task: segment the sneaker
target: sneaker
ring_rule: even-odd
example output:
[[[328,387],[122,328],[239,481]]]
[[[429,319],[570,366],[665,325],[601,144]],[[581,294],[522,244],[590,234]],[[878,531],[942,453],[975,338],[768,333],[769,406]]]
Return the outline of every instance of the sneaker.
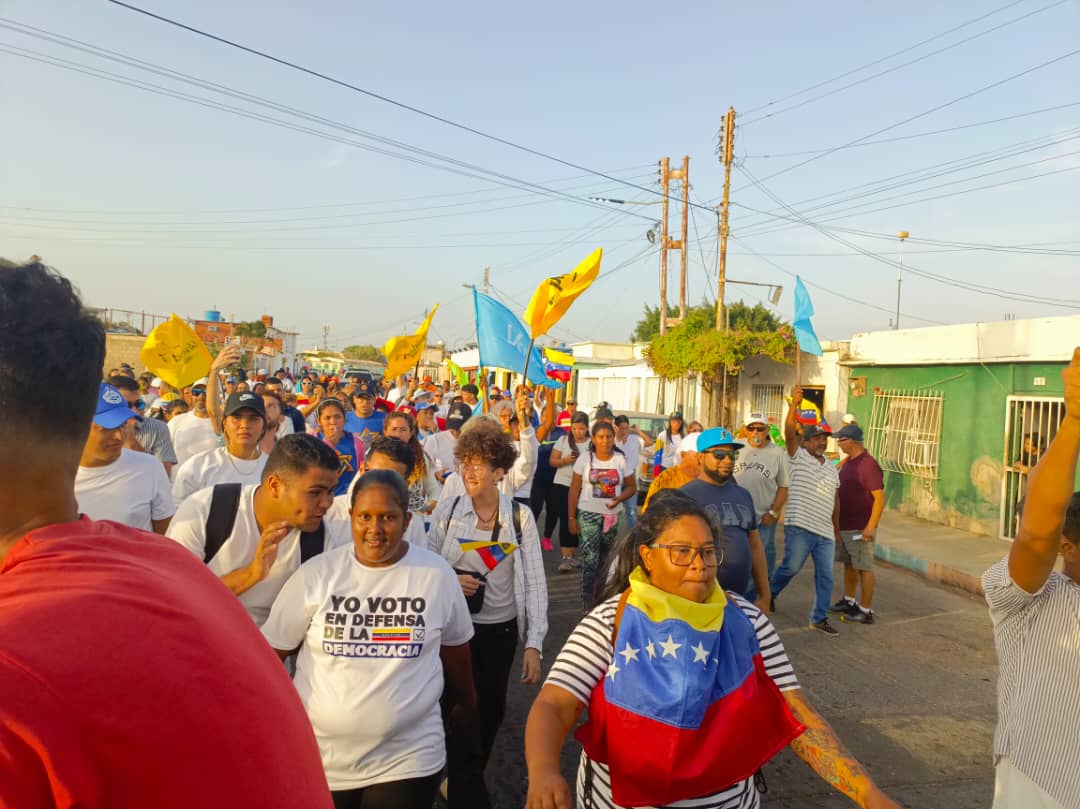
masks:
[[[830,637],[835,637],[839,635],[839,633],[829,622],[828,617],[820,622],[816,623],[811,623],[810,627],[817,630]]]
[[[853,615],[860,610],[857,603],[843,597],[829,608],[829,613],[838,613],[842,615],[846,614]]]
[[[841,615],[841,621],[848,623],[859,623],[869,625],[875,624],[874,615],[872,611],[863,611],[857,605],[855,611],[850,613]]]
[[[550,551],[554,550],[554,546],[552,541],[550,537],[543,537],[541,540],[541,546],[543,551]]]
[[[559,573],[568,573],[573,572],[574,568],[572,557],[564,557],[557,569]]]

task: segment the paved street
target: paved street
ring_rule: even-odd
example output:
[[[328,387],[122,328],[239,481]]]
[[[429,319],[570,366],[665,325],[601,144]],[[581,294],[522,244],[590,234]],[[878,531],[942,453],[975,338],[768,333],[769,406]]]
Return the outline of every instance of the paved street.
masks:
[[[872,627],[837,623],[841,636],[833,640],[807,628],[807,613],[812,600],[812,568],[809,563],[778,600],[775,621],[804,688],[847,745],[892,796],[913,809],[986,809],[992,797],[991,747],[995,716],[995,661],[990,624],[983,601],[977,597],[928,582],[906,571],[880,566],[876,602],[878,623]],[[525,786],[523,730],[529,707],[538,688],[513,684],[506,718],[488,773],[498,809],[514,809],[523,805]],[[829,790],[801,761],[787,750],[765,768],[769,788],[762,807],[838,809],[854,805]],[[554,573],[555,553],[548,553],[551,627],[544,652],[546,669],[580,615],[577,576]],[[572,780],[580,752],[572,739],[563,749],[563,772]]]

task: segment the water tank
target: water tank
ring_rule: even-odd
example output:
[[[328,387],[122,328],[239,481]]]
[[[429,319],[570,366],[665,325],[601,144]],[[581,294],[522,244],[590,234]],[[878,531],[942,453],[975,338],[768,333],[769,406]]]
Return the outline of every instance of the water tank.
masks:
[[[222,319],[220,310],[205,310],[203,320],[211,322],[221,322]]]

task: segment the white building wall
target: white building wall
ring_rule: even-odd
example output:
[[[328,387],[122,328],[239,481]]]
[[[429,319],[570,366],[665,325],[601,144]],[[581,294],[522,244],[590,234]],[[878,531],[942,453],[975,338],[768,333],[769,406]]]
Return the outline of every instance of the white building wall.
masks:
[[[607,401],[616,413],[623,411],[658,412],[658,396],[662,380],[644,363],[630,365],[620,365],[601,368],[581,368],[577,370],[577,381],[576,396],[580,408],[592,411],[600,401]],[[683,413],[686,421],[696,420],[702,411],[702,394],[695,381],[686,381],[684,389]],[[678,383],[669,381],[665,385],[665,412],[673,410],[678,399]]]
[[[839,363],[846,354],[847,343],[832,344],[824,343],[822,358],[803,353],[801,360],[802,383],[806,386],[824,387],[825,397],[825,419],[834,430],[839,429],[843,415],[847,410],[850,370]],[[738,383],[738,400],[735,425],[724,425],[738,429],[754,408],[754,385],[780,386],[785,401],[795,383],[796,372],[795,365],[779,363],[771,359],[759,356],[748,359],[744,364]]]

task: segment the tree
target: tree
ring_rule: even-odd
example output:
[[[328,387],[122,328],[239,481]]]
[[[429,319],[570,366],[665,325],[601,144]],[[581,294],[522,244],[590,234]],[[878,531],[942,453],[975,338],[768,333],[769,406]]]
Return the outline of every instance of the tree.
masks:
[[[233,325],[232,334],[237,337],[258,338],[265,338],[266,334],[266,325],[261,321],[250,321],[246,322],[238,322]]]
[[[386,361],[380,350],[376,347],[372,345],[352,345],[344,347],[343,352],[345,359],[352,360],[382,362]]]
[[[753,332],[762,332],[777,331],[784,322],[761,304],[755,304],[752,308],[741,301],[736,301],[726,306],[726,319],[731,330],[746,329]],[[697,305],[688,308],[685,322],[679,325],[685,326],[687,334],[694,335],[715,330],[716,320],[716,308],[714,304],[704,301]],[[638,321],[630,340],[637,342],[650,342],[659,335],[659,319],[660,307],[645,305],[642,319]],[[678,308],[668,306],[668,319],[678,318]]]

